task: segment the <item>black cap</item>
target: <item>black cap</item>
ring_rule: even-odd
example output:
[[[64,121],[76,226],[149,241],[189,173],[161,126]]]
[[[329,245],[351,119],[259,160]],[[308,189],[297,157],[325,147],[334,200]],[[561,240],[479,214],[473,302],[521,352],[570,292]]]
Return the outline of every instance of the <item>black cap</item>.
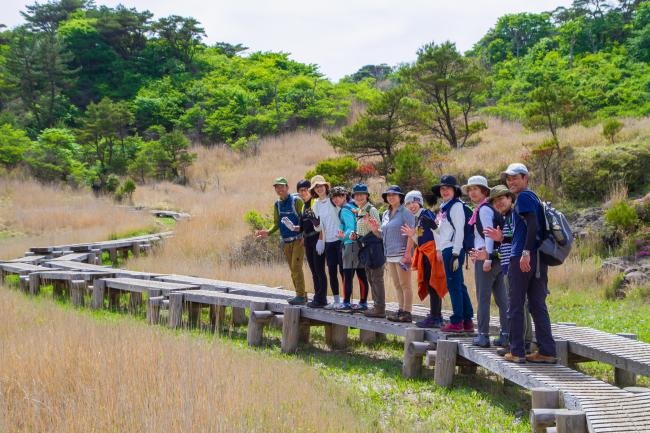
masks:
[[[311,186],[311,182],[309,180],[303,179],[297,183],[297,190],[299,190],[302,188],[308,188],[308,190]]]

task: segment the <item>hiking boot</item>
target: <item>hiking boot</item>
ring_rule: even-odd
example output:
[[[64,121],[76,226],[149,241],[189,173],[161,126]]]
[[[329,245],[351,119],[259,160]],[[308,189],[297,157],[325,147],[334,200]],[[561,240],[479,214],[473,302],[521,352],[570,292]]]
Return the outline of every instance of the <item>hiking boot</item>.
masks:
[[[529,362],[533,363],[548,364],[556,364],[557,362],[557,358],[552,356],[543,355],[538,352],[534,353],[526,356],[526,360]]]
[[[532,344],[532,342],[525,342],[525,353],[528,355],[533,353]]]
[[[351,312],[352,310],[352,305],[348,302],[344,302],[340,304],[338,308],[335,309],[336,311],[341,312]]]
[[[398,310],[395,312],[390,312],[386,313],[386,318],[390,321],[399,322],[399,316],[402,312],[402,310]]]
[[[368,310],[368,306],[367,303],[361,302],[360,303],[353,305],[352,306],[352,310],[355,312],[362,312]]]
[[[289,299],[288,302],[291,305],[303,305],[307,303],[307,297],[297,296],[296,297]]]
[[[442,327],[440,328],[441,332],[452,333],[464,333],[462,321],[458,323],[454,324],[452,323],[448,323]]]
[[[402,311],[398,316],[397,318],[399,322],[408,323],[412,323],[412,316],[411,312],[406,311]]]
[[[308,302],[307,305],[309,308],[320,309],[324,308],[327,304],[322,303],[314,301],[310,301],[312,302]]]
[[[497,349],[496,352],[497,355],[503,357],[507,354],[510,353],[510,349],[509,346],[505,346],[507,347],[502,347]]]
[[[373,308],[367,310],[363,312],[364,316],[371,318],[384,318],[386,317],[386,313],[384,308],[373,307]]]
[[[485,348],[489,348],[490,346],[490,340],[488,335],[486,334],[480,334],[474,338],[472,344],[479,347]]]
[[[504,355],[504,359],[509,362],[520,364],[522,364],[526,363],[526,358],[524,357],[520,357],[516,356],[509,352]]]
[[[440,328],[443,324],[443,319],[441,318],[437,318],[433,316],[429,313],[426,318],[415,323],[415,325],[419,328]]]
[[[494,346],[501,347],[506,347],[509,343],[509,337],[508,333],[500,333],[499,337],[495,338],[492,342]]]
[[[463,330],[465,332],[470,333],[474,332],[474,323],[472,319],[470,319],[462,322]]]

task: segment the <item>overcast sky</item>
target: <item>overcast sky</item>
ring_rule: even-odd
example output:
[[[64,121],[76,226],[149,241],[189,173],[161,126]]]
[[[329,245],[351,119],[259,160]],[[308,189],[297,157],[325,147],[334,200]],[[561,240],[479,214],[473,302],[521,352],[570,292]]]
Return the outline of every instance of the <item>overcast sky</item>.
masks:
[[[549,11],[558,6],[569,6],[572,0],[323,0],[319,1],[305,0],[96,0],[96,4],[114,6],[121,4],[141,10],[151,10],[156,18],[171,15],[191,16],[202,22],[207,34],[207,43],[222,41],[244,44],[253,50],[290,52],[297,61],[318,64],[325,75],[334,80],[354,72],[363,65],[385,63],[393,65],[414,60],[416,50],[426,42],[451,40],[463,51],[467,50],[493,26],[499,16],[509,13]],[[1,0],[0,22],[10,27],[23,23],[19,11],[34,1],[16,0]]]

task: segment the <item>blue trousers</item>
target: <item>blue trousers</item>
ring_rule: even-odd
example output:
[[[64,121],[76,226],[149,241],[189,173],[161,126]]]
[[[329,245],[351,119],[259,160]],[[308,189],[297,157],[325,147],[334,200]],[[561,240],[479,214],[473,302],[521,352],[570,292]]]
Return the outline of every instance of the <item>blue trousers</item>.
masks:
[[[455,324],[473,319],[473,309],[466,285],[464,283],[463,273],[462,269],[465,259],[466,254],[462,250],[458,260],[458,269],[453,273],[451,268],[452,252],[452,246],[442,252],[447,285],[452,305],[453,313],[450,318],[450,323]]]

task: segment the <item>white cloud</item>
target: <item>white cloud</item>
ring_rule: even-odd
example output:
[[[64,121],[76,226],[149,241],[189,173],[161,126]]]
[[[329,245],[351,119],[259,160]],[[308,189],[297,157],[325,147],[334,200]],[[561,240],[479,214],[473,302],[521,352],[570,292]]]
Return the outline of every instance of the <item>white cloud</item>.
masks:
[[[427,42],[453,40],[462,51],[467,50],[493,26],[498,17],[507,13],[549,11],[560,5],[569,6],[572,0],[535,0],[531,1],[513,0],[341,0],[316,1],[310,0],[212,0],[97,0],[96,4],[114,6],[120,3],[142,10],[148,9],[158,17],[174,14],[194,17],[202,23],[208,36],[207,42],[225,41],[244,44],[254,50],[290,52],[297,61],[320,64],[322,72],[334,80],[353,72],[365,64],[387,63],[392,65],[413,60],[417,49]],[[32,3],[21,0],[3,0],[0,22],[13,27],[22,21],[18,11]]]

